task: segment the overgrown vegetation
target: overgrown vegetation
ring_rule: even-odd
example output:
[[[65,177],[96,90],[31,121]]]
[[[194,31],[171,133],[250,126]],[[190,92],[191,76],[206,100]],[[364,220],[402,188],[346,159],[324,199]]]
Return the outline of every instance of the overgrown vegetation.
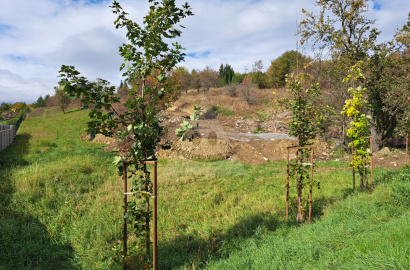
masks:
[[[299,227],[296,222],[297,204],[290,204],[290,223],[285,222],[284,180],[286,176],[286,163],[281,162],[251,165],[231,161],[201,162],[178,160],[159,160],[160,189],[158,194],[159,214],[159,269],[236,269],[308,268],[327,269],[332,266],[343,269],[360,268],[387,268],[392,265],[399,269],[409,268],[410,249],[409,242],[409,187],[410,171],[408,167],[394,172],[387,172],[379,167],[375,169],[375,189],[373,193],[352,193],[350,171],[344,162],[320,162],[315,177],[321,179],[321,189],[316,191],[313,207],[313,225]],[[29,117],[22,125],[15,143],[0,154],[0,265],[5,269],[108,269],[109,260],[115,253],[111,250],[122,236],[122,185],[111,162],[114,154],[102,151],[100,145],[80,139],[88,120],[87,111],[80,110],[63,113],[54,108],[47,108],[40,117]],[[111,269],[122,269],[119,265],[113,264]]]

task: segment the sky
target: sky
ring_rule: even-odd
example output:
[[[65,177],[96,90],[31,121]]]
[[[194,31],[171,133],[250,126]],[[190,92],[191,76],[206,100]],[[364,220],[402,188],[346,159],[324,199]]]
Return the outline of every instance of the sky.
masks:
[[[73,65],[84,76],[91,80],[102,78],[118,86],[122,78],[119,68],[123,61],[118,52],[118,47],[127,42],[125,29],[116,29],[113,22],[116,18],[109,7],[113,1],[106,0],[0,0],[0,102],[19,102],[34,103],[40,96],[54,95],[54,86],[58,86],[60,65]],[[181,23],[185,28],[178,41],[186,50],[185,62],[178,64],[191,70],[195,68],[202,70],[207,66],[215,70],[222,64],[230,64],[236,72],[243,73],[250,70],[256,61],[262,60],[266,71],[272,61],[287,51],[296,49],[296,22],[304,19],[302,8],[317,14],[319,9],[315,6],[316,1],[304,0],[176,0],[178,7],[188,1],[195,16],[185,18]],[[377,20],[375,27],[382,31],[378,41],[390,40],[397,28],[401,28],[407,22],[407,16],[410,11],[410,0],[376,0],[366,16]],[[141,23],[148,10],[149,4],[147,0],[118,0],[134,22]],[[305,48],[305,53],[309,54],[309,48]]]

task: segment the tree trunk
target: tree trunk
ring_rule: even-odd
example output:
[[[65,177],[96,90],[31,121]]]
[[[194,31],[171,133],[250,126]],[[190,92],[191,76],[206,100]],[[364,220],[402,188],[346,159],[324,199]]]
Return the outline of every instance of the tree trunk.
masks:
[[[341,131],[340,138],[341,144],[344,148],[346,152],[349,151],[348,145],[346,141],[346,118],[347,117],[343,116],[341,122]]]
[[[297,222],[300,223],[304,222],[305,218],[305,214],[303,210],[302,212],[302,202],[303,204],[302,195],[302,191],[303,187],[301,182],[298,180],[297,179],[297,184],[298,202],[298,207]]]
[[[360,178],[361,182],[361,187],[364,191],[365,188],[364,183],[364,175],[362,171],[359,171]]]
[[[372,151],[374,152],[378,152],[380,149],[380,145],[382,145],[381,138],[380,134],[377,133],[377,131],[374,118],[374,114],[375,113],[371,112],[371,119],[370,123],[371,139],[373,143],[372,144]]]

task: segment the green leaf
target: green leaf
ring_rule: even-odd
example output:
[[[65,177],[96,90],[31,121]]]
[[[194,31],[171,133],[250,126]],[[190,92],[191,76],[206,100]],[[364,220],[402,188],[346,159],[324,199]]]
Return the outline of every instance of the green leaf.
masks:
[[[116,156],[115,158],[114,156],[114,161],[112,163],[117,166],[122,162],[122,157],[118,156]]]

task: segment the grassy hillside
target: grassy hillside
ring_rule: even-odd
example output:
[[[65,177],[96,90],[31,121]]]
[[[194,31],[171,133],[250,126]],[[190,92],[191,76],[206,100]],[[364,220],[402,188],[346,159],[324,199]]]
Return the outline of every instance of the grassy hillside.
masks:
[[[351,171],[343,161],[320,162],[315,178],[321,178],[321,190],[314,190],[314,224],[298,226],[295,222],[296,206],[292,205],[290,223],[285,222],[285,186],[286,170],[284,162],[250,165],[230,160],[211,162],[176,160],[161,160],[159,164],[159,269],[344,269],[408,269],[410,265],[410,198],[410,170],[401,170],[388,175],[381,169],[375,169],[376,187],[374,193],[351,192]],[[104,146],[81,140],[87,118],[85,111],[71,111],[65,114],[52,109],[43,112],[36,117],[29,117],[21,126],[15,143],[0,153],[0,269],[122,269],[117,265],[109,266],[112,249],[122,237],[122,202],[121,181],[112,165],[112,154],[99,150]]]

